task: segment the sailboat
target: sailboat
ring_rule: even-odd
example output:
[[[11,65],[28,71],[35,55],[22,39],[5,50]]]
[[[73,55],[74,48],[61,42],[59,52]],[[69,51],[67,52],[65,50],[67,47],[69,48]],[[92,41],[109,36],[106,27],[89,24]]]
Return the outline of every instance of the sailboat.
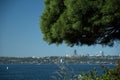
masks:
[[[64,60],[60,59],[60,63],[63,63],[63,61]]]
[[[8,71],[8,66],[6,68]]]

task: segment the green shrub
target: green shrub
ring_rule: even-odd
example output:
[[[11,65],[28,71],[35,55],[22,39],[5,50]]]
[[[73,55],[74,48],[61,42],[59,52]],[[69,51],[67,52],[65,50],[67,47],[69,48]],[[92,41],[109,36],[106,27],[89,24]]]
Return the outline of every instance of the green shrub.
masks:
[[[117,66],[117,67],[113,69],[108,70],[107,72],[100,77],[100,80],[120,80],[120,64],[118,65]]]
[[[86,74],[81,76],[80,78],[78,75],[78,80],[120,80],[120,64],[119,64],[115,67],[117,68],[112,69],[108,69],[105,67],[104,66],[105,71],[106,72],[99,77],[98,76],[97,70],[95,68],[94,70],[89,72],[89,73]]]

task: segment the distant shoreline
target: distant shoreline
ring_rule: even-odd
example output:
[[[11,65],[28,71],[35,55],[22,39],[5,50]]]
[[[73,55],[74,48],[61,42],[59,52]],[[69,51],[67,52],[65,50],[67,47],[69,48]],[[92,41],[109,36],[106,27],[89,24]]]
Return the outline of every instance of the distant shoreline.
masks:
[[[23,57],[25,58],[17,57],[0,57],[0,64],[58,64],[62,62],[62,63],[75,64],[118,64],[116,63],[120,60],[120,56],[76,56],[68,57],[62,56],[64,57],[58,56],[52,56],[48,57],[38,57],[40,58],[36,57]]]

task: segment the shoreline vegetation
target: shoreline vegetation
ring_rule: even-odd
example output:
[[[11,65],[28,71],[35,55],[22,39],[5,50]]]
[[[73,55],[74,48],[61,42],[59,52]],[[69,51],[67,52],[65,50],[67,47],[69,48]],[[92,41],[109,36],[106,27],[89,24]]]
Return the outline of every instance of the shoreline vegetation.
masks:
[[[89,71],[84,73],[74,74],[74,70],[73,72],[72,68],[69,67],[68,64],[64,63],[60,63],[58,64],[59,70],[55,71],[55,73],[52,77],[51,75],[51,80],[119,80],[120,78],[120,59],[117,59],[119,60],[115,63],[117,64],[113,64],[112,62],[112,65],[116,65],[115,66],[114,68],[110,68],[107,66],[105,65],[107,64],[99,63],[93,63],[98,65],[105,71],[101,74],[100,75],[100,71],[95,67]],[[111,63],[110,63],[106,63],[110,65]],[[86,64],[88,64],[87,62]]]
[[[70,70],[69,67],[64,66],[66,65],[62,65],[58,66],[60,67],[60,70],[57,71],[55,76],[50,77],[53,79],[51,80],[119,80],[120,78],[120,59],[117,63],[116,67],[112,69],[109,68],[103,64],[100,65],[101,68],[103,68],[104,72],[105,73],[99,74],[99,71],[95,68],[87,72],[88,73],[79,74],[75,75],[77,74],[72,74],[71,68]]]
[[[57,64],[62,63],[77,64],[116,64],[116,66],[119,59],[120,61],[120,56],[89,56],[85,55],[87,56],[73,56],[69,57],[63,56],[55,56],[41,57],[0,57],[0,64]]]

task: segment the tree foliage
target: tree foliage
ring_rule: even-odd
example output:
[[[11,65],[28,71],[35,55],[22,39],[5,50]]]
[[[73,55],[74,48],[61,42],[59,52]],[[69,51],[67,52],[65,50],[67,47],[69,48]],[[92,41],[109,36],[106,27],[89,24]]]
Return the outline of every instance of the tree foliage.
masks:
[[[63,42],[70,46],[79,45],[90,45],[99,44],[112,46],[114,40],[120,40],[120,0],[44,0],[45,6],[45,8],[41,17],[40,24],[41,32],[42,30],[44,40],[48,42],[50,44],[54,43],[59,44]]]
[[[107,69],[106,67],[106,70],[104,65],[105,73],[98,77],[98,74],[96,69],[92,70],[94,71],[89,71],[91,72],[87,74],[80,77],[78,75],[78,80],[120,80],[120,63],[118,60],[118,65],[113,69]]]

